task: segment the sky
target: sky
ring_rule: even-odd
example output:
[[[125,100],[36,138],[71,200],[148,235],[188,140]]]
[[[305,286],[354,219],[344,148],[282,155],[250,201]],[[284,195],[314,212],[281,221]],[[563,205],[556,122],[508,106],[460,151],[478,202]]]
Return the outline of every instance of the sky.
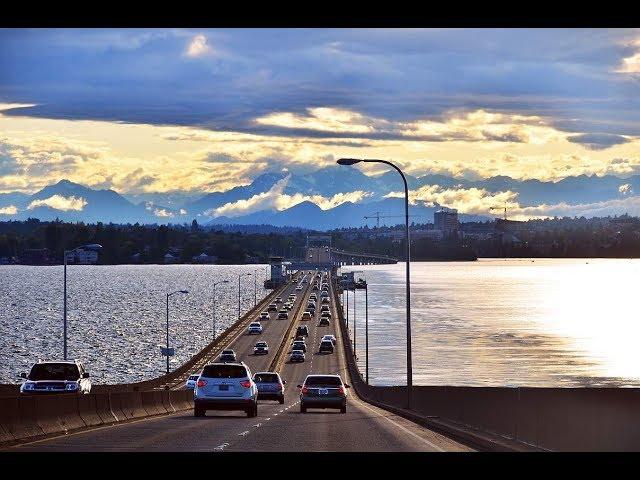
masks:
[[[94,188],[112,188],[120,193],[173,192],[189,194],[222,191],[247,183],[264,171],[308,172],[332,164],[342,156],[391,159],[414,176],[436,173],[473,180],[504,174],[519,179],[554,181],[574,175],[616,175],[623,178],[640,172],[640,30],[604,29],[227,29],[203,30],[172,29],[0,29],[0,192],[22,191],[30,194],[63,178]],[[415,198],[431,198],[438,185],[412,193]],[[364,165],[367,174],[383,173],[380,166]],[[476,197],[483,192],[462,192]]]

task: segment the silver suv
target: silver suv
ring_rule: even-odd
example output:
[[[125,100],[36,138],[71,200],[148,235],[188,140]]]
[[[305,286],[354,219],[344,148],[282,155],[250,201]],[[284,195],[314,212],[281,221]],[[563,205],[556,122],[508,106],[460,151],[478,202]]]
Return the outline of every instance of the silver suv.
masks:
[[[90,393],[92,385],[89,377],[89,373],[85,371],[83,364],[76,360],[71,361],[38,361],[38,363],[34,364],[29,374],[22,373],[21,377],[27,380],[20,386],[20,393],[25,394],[76,393],[86,394]]]
[[[256,417],[258,413],[258,390],[249,368],[245,363],[215,363],[206,365],[196,383],[194,391],[194,416],[199,417],[205,416],[207,410],[243,410],[248,417]]]

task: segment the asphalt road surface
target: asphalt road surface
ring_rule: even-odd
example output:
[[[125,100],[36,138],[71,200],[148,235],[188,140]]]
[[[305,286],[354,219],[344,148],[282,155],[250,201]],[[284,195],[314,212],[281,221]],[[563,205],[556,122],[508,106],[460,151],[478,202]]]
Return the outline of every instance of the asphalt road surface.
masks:
[[[302,363],[284,363],[280,374],[287,382],[285,390],[285,404],[281,405],[276,401],[260,400],[257,418],[247,418],[244,412],[208,411],[205,418],[196,418],[191,411],[118,425],[108,426],[13,447],[11,451],[274,451],[470,451],[471,449],[444,436],[396,415],[368,404],[357,398],[354,391],[350,388],[346,414],[340,414],[339,410],[308,409],[306,414],[300,413],[298,387],[309,373],[337,373],[349,384],[340,331],[334,324],[337,314],[331,296],[333,318],[330,327],[317,327],[318,315],[309,321],[294,320],[309,325],[310,334],[307,343],[306,361]],[[262,322],[264,329],[262,335],[241,335],[230,344],[240,360],[245,361],[253,373],[267,369],[289,325],[287,320],[276,320],[273,313],[272,318]],[[334,334],[338,340],[334,354],[319,354],[317,349],[324,334]],[[270,348],[269,355],[253,356],[253,346],[257,340],[266,340]],[[304,284],[305,290],[298,292],[296,302],[305,301],[310,292],[310,283]],[[291,286],[282,297],[284,301],[295,286]]]

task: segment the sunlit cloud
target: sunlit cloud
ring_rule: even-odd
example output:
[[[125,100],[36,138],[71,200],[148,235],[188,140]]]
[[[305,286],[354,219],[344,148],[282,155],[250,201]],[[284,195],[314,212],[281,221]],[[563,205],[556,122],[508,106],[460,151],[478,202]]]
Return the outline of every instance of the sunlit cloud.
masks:
[[[87,204],[87,202],[84,198],[72,196],[66,197],[56,194],[45,199],[38,199],[31,201],[27,208],[30,210],[39,207],[49,207],[57,210],[68,211],[82,211]]]
[[[290,174],[288,176],[275,183],[268,191],[255,195],[249,198],[227,203],[217,208],[208,210],[203,213],[208,216],[217,217],[224,216],[235,217],[252,213],[263,210],[280,211],[290,208],[298,204],[308,201],[314,203],[324,210],[330,209],[347,202],[351,202],[356,203],[371,195],[371,193],[362,191],[356,191],[336,194],[330,197],[325,197],[321,195],[306,195],[299,193],[291,195],[283,193],[290,179]]]
[[[289,112],[278,112],[256,118],[255,122],[262,125],[274,126],[295,129],[305,129],[322,131],[326,132],[355,133],[371,133],[375,131],[374,124],[382,122],[380,119],[373,119],[367,118],[359,113],[347,110],[325,107],[319,107],[317,108],[307,108],[307,115],[302,115]]]
[[[198,57],[208,55],[214,52],[213,51],[212,47],[208,44],[208,40],[206,36],[202,34],[198,34],[191,40],[188,46],[186,51],[186,55],[190,57]]]
[[[640,73],[640,40],[635,40],[634,45],[639,49],[634,54],[628,57],[622,59],[622,63],[616,72],[621,73]]]
[[[623,195],[629,195],[633,193],[633,192],[632,188],[630,184],[626,183],[627,184],[623,184],[618,187],[618,191]]]
[[[17,207],[13,205],[8,205],[10,206],[0,207],[0,215],[14,215],[18,213],[18,211]]]

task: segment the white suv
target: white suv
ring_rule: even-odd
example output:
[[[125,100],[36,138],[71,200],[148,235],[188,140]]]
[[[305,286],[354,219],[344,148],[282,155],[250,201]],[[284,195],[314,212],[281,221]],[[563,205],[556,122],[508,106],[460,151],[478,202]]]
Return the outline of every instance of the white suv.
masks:
[[[71,361],[40,361],[32,366],[30,374],[22,373],[21,377],[27,380],[20,386],[20,393],[25,394],[75,393],[86,394],[90,393],[92,385],[89,377],[89,373],[85,371],[83,364],[76,360]]]
[[[258,413],[258,390],[248,366],[243,362],[241,363],[214,363],[205,366],[197,382],[194,392],[194,416],[199,417],[205,416],[207,410],[243,410],[248,417],[256,417]]]
[[[251,334],[258,334],[262,333],[263,329],[260,322],[253,322],[249,325],[248,329],[248,333]]]

